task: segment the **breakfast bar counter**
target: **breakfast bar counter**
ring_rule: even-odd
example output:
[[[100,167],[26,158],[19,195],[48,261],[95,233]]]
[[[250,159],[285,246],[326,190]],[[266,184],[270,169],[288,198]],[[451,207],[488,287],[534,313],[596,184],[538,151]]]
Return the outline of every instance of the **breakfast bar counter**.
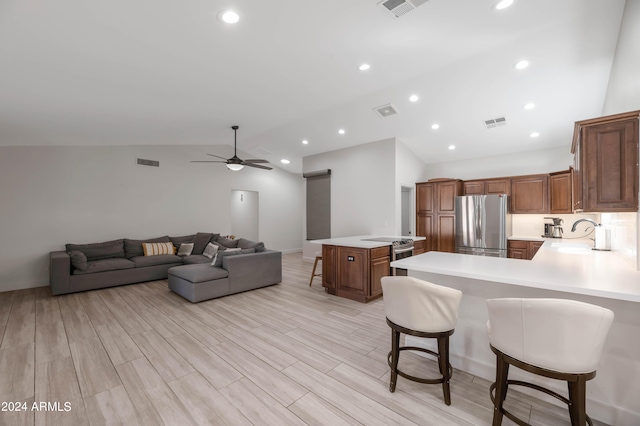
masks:
[[[410,276],[463,291],[456,329],[450,340],[451,362],[454,367],[491,381],[495,381],[495,356],[489,348],[486,324],[488,320],[486,300],[496,298],[559,298],[576,300],[608,308],[614,312],[615,318],[608,336],[596,377],[587,384],[587,411],[592,418],[614,425],[640,424],[640,317],[640,272],[614,252],[592,251],[590,243],[561,240],[547,240],[532,260],[486,257],[449,253],[431,252],[393,262],[391,266],[407,269]],[[566,395],[566,384],[555,380],[533,377],[513,368],[509,378],[529,380]],[[407,336],[407,341],[416,346],[434,349],[428,340]]]

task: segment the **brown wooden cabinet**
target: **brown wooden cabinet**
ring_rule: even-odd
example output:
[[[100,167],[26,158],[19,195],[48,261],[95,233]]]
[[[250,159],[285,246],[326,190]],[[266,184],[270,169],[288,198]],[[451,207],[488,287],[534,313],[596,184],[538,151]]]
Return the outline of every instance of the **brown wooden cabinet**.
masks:
[[[540,241],[508,240],[508,244],[507,257],[510,258],[530,260],[533,258],[544,242]]]
[[[461,180],[443,180],[416,184],[417,190],[416,232],[418,236],[425,236],[424,250],[429,251],[433,250],[451,252],[455,251],[455,197],[462,194],[463,189]]]
[[[550,177],[544,173],[539,175],[518,176],[511,178],[511,213],[541,214],[549,213],[548,179]]]
[[[499,194],[506,194],[510,195],[511,191],[511,183],[509,178],[498,178],[494,179],[489,179],[466,181],[463,184],[463,195],[476,195]]]
[[[550,213],[554,214],[573,213],[572,190],[573,186],[572,181],[572,175],[571,171],[565,171],[563,172],[554,173],[549,176],[549,197]]]
[[[638,212],[638,146],[639,140],[638,121],[639,111],[625,113],[576,122],[572,150],[575,156],[576,177],[579,181],[575,187],[575,193],[580,203],[575,210],[589,212]]]
[[[365,303],[382,295],[381,278],[390,275],[390,247],[388,246],[370,249],[364,248],[328,245],[323,245],[323,284],[328,293]]]
[[[416,255],[424,253],[426,250],[425,251],[426,244],[426,240],[422,240],[418,241],[414,241],[414,248],[413,255]]]

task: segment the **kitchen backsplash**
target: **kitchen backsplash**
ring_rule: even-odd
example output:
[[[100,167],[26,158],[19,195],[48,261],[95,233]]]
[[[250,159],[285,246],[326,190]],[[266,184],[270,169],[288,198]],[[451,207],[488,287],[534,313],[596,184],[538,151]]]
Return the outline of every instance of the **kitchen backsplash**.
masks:
[[[612,231],[612,250],[625,261],[640,271],[640,259],[638,258],[637,245],[639,236],[638,213],[630,213],[601,213],[601,220],[603,225],[611,227]]]
[[[558,217],[563,219],[563,238],[568,239],[574,238],[576,239],[593,237],[591,233],[593,229],[593,225],[586,223],[582,223],[578,225],[576,232],[572,233],[571,228],[574,222],[580,219],[590,219],[600,223],[600,214],[546,214],[542,215],[538,214],[512,214],[512,235],[520,237],[540,237],[544,232],[544,222],[550,222],[543,217]]]

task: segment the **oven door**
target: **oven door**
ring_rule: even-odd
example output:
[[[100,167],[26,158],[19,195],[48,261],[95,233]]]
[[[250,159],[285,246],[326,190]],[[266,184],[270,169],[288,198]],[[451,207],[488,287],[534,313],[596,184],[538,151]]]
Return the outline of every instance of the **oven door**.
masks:
[[[399,260],[408,257],[413,256],[414,247],[412,246],[402,247],[398,246],[392,248],[392,261]],[[394,276],[407,276],[408,274],[406,269],[396,268],[391,268],[391,274]]]

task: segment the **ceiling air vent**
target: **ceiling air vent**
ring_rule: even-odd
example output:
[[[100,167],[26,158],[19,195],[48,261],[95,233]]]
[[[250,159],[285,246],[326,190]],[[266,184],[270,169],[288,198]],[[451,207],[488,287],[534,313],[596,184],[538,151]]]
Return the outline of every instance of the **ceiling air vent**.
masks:
[[[397,114],[398,112],[392,104],[387,104],[382,106],[374,108],[374,110],[379,116],[383,118],[391,116]]]
[[[251,148],[251,151],[264,157],[268,156],[273,154],[274,153],[265,148],[261,146],[255,146]]]
[[[150,166],[155,167],[159,167],[159,162],[160,161],[137,158],[137,165]]]
[[[391,13],[397,18],[398,18],[413,10],[419,6],[427,2],[428,0],[384,0],[377,4],[381,7],[386,11]]]
[[[486,120],[484,122],[486,128],[489,129],[497,127],[504,126],[507,124],[505,116],[492,119]]]

